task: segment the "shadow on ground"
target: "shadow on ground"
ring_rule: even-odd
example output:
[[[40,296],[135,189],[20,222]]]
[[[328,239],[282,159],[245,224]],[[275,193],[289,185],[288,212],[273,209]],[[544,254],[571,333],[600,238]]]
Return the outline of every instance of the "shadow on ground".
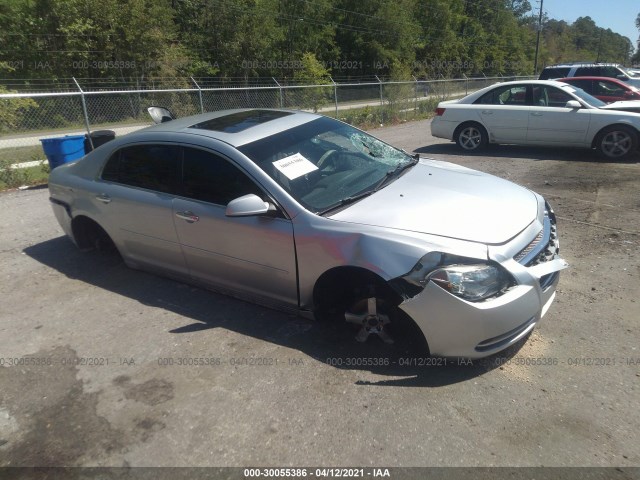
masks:
[[[593,163],[604,163],[629,164],[640,163],[640,152],[628,160],[608,160],[601,157],[593,150],[574,148],[542,147],[523,146],[513,145],[490,145],[485,149],[479,152],[467,152],[458,147],[454,142],[449,143],[441,143],[429,145],[417,148],[414,152],[427,155],[432,154],[441,154],[454,157],[472,157],[476,156],[515,159],[526,159],[534,161],[547,160],[580,162]]]
[[[365,344],[354,341],[355,332],[347,322],[317,322],[255,305],[126,267],[118,255],[94,252],[82,253],[65,237],[59,237],[25,248],[24,253],[41,263],[67,276],[132,299],[145,305],[170,311],[183,316],[186,322],[182,327],[166,331],[171,335],[196,335],[203,330],[220,327],[254,338],[297,350],[317,360],[341,369],[367,370],[376,374],[400,377],[379,382],[374,385],[394,386],[437,387],[458,383],[478,376],[501,365],[501,361],[514,355],[522,344],[500,353],[500,358],[491,358],[471,363],[448,360],[424,358],[424,353],[404,350],[398,345],[387,346],[377,337],[370,337]]]

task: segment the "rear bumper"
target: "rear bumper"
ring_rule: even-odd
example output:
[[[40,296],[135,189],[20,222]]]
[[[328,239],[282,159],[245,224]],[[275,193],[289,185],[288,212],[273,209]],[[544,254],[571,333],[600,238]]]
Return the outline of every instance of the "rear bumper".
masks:
[[[49,198],[55,216],[58,222],[67,236],[75,243],[71,224],[72,220],[70,206],[63,202],[52,197]]]
[[[455,127],[454,122],[445,121],[441,116],[437,116],[432,119],[430,126],[431,131],[431,135],[438,138],[444,138],[449,140],[453,140],[453,134]]]

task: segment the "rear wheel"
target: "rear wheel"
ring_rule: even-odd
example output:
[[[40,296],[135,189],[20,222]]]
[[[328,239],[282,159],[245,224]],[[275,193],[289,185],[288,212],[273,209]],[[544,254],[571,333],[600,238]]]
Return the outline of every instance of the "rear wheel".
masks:
[[[104,229],[94,221],[84,216],[80,216],[75,218],[72,223],[72,228],[75,241],[79,248],[83,251],[89,251],[94,250],[111,253],[117,251],[115,245],[110,237]]]
[[[631,128],[623,126],[613,126],[605,128],[599,135],[596,145],[598,152],[603,158],[613,160],[625,159],[634,154],[638,146],[637,134]]]
[[[454,137],[457,145],[464,150],[470,152],[482,150],[488,145],[488,136],[485,129],[480,124],[474,123],[468,123],[460,126],[455,132]]]

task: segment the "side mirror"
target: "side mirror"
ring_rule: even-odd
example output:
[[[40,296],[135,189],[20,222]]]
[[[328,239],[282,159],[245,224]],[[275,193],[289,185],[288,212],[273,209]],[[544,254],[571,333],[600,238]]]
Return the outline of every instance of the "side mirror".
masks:
[[[163,107],[152,106],[147,109],[149,114],[154,122],[156,124],[163,123],[175,119],[175,116],[167,109]]]
[[[582,107],[581,103],[576,100],[571,100],[567,102],[565,106],[567,108],[578,109],[582,108]]]
[[[257,216],[266,214],[271,211],[275,211],[275,208],[269,203],[264,201],[254,194],[248,194],[230,201],[227,206],[224,214],[229,217]]]

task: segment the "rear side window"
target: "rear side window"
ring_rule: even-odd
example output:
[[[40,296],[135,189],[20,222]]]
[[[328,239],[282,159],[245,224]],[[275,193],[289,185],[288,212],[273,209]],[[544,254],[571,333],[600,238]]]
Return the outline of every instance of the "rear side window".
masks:
[[[543,69],[539,78],[541,80],[555,79],[560,78],[564,78],[569,76],[570,68],[556,67],[558,68],[547,68]]]
[[[124,148],[115,153],[108,161],[103,170],[101,178],[105,180],[164,193],[176,193],[180,158],[180,147],[161,145],[138,145]]]
[[[526,86],[519,85],[517,86],[508,86],[498,87],[485,94],[473,103],[479,104],[496,105],[520,105],[522,106],[527,105]]]
[[[592,94],[592,82],[589,80],[573,80],[569,82],[569,83],[574,86],[582,89],[588,93]]]
[[[260,189],[245,173],[225,159],[212,153],[193,148],[184,148],[183,177],[183,196],[193,199],[220,205],[226,205],[233,199],[252,193],[263,198],[263,193]]]

